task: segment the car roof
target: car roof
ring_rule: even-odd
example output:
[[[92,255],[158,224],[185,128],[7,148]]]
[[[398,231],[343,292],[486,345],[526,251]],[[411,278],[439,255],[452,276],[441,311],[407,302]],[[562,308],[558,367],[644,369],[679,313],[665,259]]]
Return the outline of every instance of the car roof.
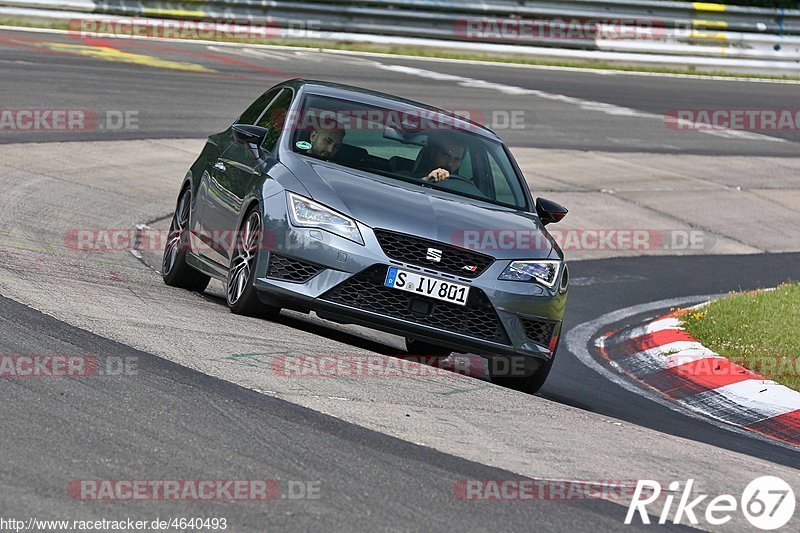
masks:
[[[469,130],[474,133],[502,142],[495,132],[481,124],[460,116],[452,112],[416,101],[377,91],[349,85],[325,81],[302,79],[298,78],[286,81],[281,85],[290,86],[296,89],[301,89],[307,93],[339,98],[379,106],[393,108],[399,104],[406,107],[412,107],[443,115],[447,117],[451,117],[471,126]]]

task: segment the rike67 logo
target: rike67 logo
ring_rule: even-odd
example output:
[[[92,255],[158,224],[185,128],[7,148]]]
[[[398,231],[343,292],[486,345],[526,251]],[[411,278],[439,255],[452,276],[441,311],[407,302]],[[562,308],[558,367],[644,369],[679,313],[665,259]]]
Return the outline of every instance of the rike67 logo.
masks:
[[[672,523],[679,524],[720,526],[729,522],[737,512],[741,512],[750,524],[760,530],[775,530],[784,526],[791,520],[795,510],[795,495],[790,485],[780,478],[772,476],[762,476],[749,483],[738,500],[732,495],[724,494],[707,501],[709,495],[701,494],[692,499],[693,479],[689,479],[681,490],[680,482],[676,481],[669,484],[668,489],[670,493],[664,499],[664,505],[658,521],[659,525],[667,523],[675,505]],[[662,487],[659,482],[651,480],[639,480],[625,519],[625,524],[632,524],[637,511],[642,524],[651,524],[647,506],[658,501],[662,493]],[[699,513],[701,507],[705,508],[704,513]]]

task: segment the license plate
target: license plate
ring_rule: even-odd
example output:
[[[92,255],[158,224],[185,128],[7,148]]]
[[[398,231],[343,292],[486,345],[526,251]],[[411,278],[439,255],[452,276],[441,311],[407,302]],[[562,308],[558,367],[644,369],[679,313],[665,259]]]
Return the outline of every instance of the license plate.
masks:
[[[444,301],[460,305],[466,305],[470,287],[468,286],[431,277],[393,267],[389,267],[385,282],[385,286]]]

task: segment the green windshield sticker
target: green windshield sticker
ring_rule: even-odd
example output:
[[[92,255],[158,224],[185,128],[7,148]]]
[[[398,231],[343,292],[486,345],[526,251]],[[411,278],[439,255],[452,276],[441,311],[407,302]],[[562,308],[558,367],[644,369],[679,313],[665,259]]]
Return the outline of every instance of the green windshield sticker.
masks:
[[[300,141],[296,143],[296,147],[299,149],[304,150],[308,150],[312,147],[311,143],[304,141]]]

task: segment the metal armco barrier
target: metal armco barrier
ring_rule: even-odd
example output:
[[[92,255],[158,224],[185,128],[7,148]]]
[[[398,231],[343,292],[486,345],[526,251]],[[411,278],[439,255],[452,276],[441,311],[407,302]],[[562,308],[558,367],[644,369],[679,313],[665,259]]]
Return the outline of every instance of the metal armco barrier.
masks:
[[[267,23],[277,28],[305,27],[316,31],[314,37],[325,40],[353,40],[363,42],[417,44],[498,52],[531,53],[564,57],[698,65],[764,68],[771,70],[800,71],[800,10],[768,9],[699,2],[682,2],[615,0],[569,0],[558,2],[523,0],[464,0],[315,0],[295,1],[273,0],[146,1],[126,0],[0,0],[0,18],[88,19],[126,17],[191,20],[246,25]]]

